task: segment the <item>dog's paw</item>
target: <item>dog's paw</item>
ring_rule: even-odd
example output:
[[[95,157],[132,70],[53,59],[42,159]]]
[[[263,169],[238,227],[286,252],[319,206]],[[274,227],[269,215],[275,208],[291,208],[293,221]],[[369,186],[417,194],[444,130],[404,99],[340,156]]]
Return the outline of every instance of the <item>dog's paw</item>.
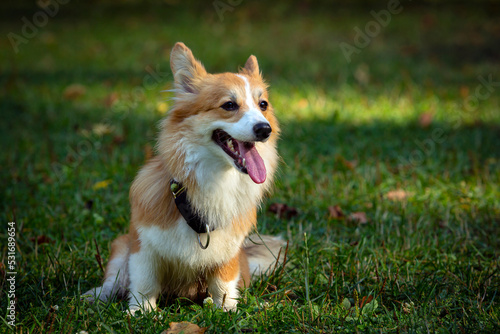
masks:
[[[237,303],[233,304],[235,305],[229,305],[231,306],[225,305],[224,304],[223,310],[226,312],[236,312],[237,310]]]
[[[138,316],[142,314],[141,309],[138,307],[132,307],[127,310],[124,311],[126,315],[130,316],[131,317]]]
[[[225,299],[223,303],[220,304],[218,303],[215,304],[224,311],[227,312],[234,312],[237,310],[237,306],[238,302],[236,299],[228,298]]]
[[[98,301],[101,300],[101,295],[104,299],[105,296],[103,296],[102,291],[102,287],[98,287],[88,291],[81,295],[80,296],[80,300],[88,302],[88,303],[93,304]]]
[[[129,309],[125,311],[128,315],[133,316],[138,316],[142,314],[148,313],[153,311],[156,310],[156,306],[154,307],[148,304],[143,305],[133,304],[131,305],[129,305]]]
[[[86,302],[87,302],[91,304],[95,303],[96,299],[94,295],[87,292],[87,293],[80,295],[80,300]]]

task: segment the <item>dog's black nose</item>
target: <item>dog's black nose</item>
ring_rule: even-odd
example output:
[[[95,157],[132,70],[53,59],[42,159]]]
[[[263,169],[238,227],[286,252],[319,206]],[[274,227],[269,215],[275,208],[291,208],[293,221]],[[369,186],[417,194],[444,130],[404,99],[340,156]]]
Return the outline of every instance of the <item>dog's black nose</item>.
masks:
[[[257,142],[258,141],[264,141],[268,139],[272,131],[271,127],[268,123],[262,122],[261,122],[254,125],[253,130],[255,134]]]

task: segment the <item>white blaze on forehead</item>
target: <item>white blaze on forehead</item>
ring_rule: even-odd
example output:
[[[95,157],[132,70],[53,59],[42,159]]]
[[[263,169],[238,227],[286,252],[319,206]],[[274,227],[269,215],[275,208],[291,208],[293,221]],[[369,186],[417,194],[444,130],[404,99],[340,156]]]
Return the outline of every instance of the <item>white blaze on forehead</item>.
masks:
[[[263,115],[261,111],[258,107],[254,101],[249,81],[245,76],[237,74],[237,76],[243,80],[245,84],[245,102],[248,107],[248,111],[245,111],[245,115],[237,123],[247,124],[247,126],[253,127],[255,124],[263,122],[268,124],[267,119]]]
[[[253,99],[249,81],[248,80],[245,76],[237,74],[237,76],[243,80],[245,84],[245,102],[249,108],[250,109],[255,109],[257,106],[255,104]]]

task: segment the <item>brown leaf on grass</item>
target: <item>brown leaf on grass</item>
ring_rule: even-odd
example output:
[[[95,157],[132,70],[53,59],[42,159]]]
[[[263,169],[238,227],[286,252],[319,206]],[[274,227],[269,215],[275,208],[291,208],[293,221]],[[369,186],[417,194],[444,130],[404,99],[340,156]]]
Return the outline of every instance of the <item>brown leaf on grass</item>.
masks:
[[[345,217],[345,216],[342,210],[339,205],[334,205],[336,206],[332,206],[328,207],[329,212],[330,216],[330,219],[344,219]]]
[[[47,243],[51,243],[50,244],[54,243],[54,241],[50,239],[50,238],[45,235],[40,235],[36,237],[31,237],[30,240],[31,241],[34,243],[36,243],[39,245]]]
[[[45,44],[49,45],[53,45],[56,44],[57,41],[54,34],[50,32],[44,31],[40,36],[40,41]]]
[[[207,327],[201,327],[201,329],[198,325],[187,322],[183,321],[185,322],[171,322],[168,329],[163,331],[161,334],[176,334],[180,333],[189,334],[202,334],[206,331]]]
[[[462,85],[459,90],[460,96],[464,99],[468,97],[469,95],[470,90],[468,86]]]
[[[433,114],[430,112],[423,112],[419,117],[419,124],[422,128],[426,128],[430,126],[433,120]]]
[[[407,198],[411,196],[411,193],[401,189],[398,189],[387,192],[385,195],[385,198],[392,201],[403,201],[407,199]]]
[[[110,108],[113,106],[118,99],[118,94],[115,92],[113,92],[111,93],[105,97],[104,102],[105,107]]]
[[[362,309],[364,305],[368,304],[369,303],[373,300],[373,296],[369,295],[371,296],[365,297],[367,296],[363,296],[362,301],[361,299],[359,307]]]
[[[123,136],[117,135],[115,136],[114,136],[112,141],[113,143],[114,144],[119,145],[125,142],[125,138]]]
[[[357,164],[357,161],[353,160],[353,161],[346,160],[344,159],[340,161],[342,162],[341,163],[347,168],[351,170],[354,170]]]
[[[299,297],[295,294],[293,290],[286,290],[284,294],[291,300],[297,300]]]
[[[37,6],[44,10],[49,8],[51,4],[51,2],[50,1],[42,0],[37,0],[36,2]]]
[[[416,54],[420,49],[415,45],[411,45],[405,45],[400,48],[400,53],[405,56],[411,56]]]
[[[409,302],[404,302],[402,305],[402,310],[405,314],[409,314],[413,311],[414,307],[414,303],[413,302],[407,303]]]
[[[338,162],[344,167],[350,170],[354,170],[357,165],[357,161],[355,160],[348,160],[342,156],[341,155],[337,155],[336,157],[336,161]]]
[[[277,289],[276,285],[270,284],[267,285],[267,289],[269,292],[273,292],[277,291]]]
[[[64,90],[63,94],[64,98],[70,100],[74,100],[79,98],[85,94],[86,92],[86,87],[80,84],[72,84],[68,86]]]
[[[284,218],[289,219],[293,217],[298,215],[298,211],[296,208],[288,206],[287,204],[279,203],[274,203],[269,206],[268,212],[269,211],[277,215],[278,218]]]
[[[148,143],[144,146],[145,160],[147,161],[153,157],[153,150],[152,146]]]
[[[48,174],[44,173],[42,175],[43,182],[47,184],[52,184],[53,182],[53,180]]]
[[[421,25],[425,30],[429,30],[434,28],[437,21],[436,16],[430,13],[423,16],[422,15],[421,21]]]
[[[365,212],[354,212],[349,215],[349,220],[361,224],[366,224],[368,221],[368,219]]]

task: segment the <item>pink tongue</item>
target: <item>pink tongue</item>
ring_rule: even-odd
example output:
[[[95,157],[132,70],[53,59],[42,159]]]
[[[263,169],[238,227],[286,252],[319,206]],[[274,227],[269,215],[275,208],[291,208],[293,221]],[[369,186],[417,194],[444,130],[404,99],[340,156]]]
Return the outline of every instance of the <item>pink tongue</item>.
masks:
[[[255,183],[259,184],[263,183],[266,179],[266,169],[263,161],[257,150],[254,145],[249,145],[237,140],[239,149],[241,156],[245,158],[247,171],[250,177]]]

